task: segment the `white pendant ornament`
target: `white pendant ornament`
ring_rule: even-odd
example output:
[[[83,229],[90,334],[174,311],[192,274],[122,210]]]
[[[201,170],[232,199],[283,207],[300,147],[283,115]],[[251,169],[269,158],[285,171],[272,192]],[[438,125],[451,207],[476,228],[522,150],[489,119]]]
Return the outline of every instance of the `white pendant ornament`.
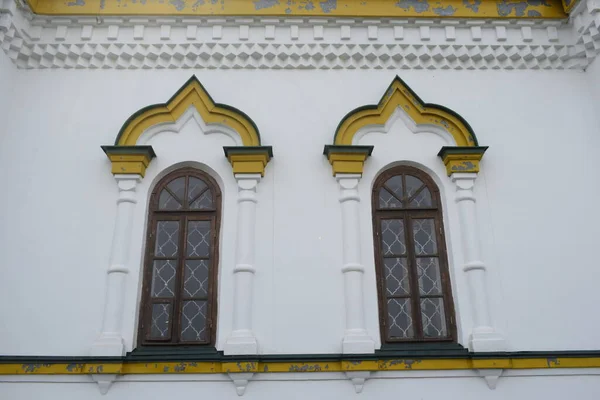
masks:
[[[91,377],[97,384],[99,390],[102,395],[105,395],[108,391],[118,376],[115,374],[92,374]]]
[[[361,393],[363,390],[365,382],[370,376],[371,372],[369,371],[348,371],[345,373],[347,377],[351,381],[354,386],[356,393]]]
[[[498,381],[503,372],[503,369],[481,369],[477,370],[479,374],[485,381],[487,385],[490,390],[494,390],[496,388],[497,384]]]
[[[247,386],[252,377],[253,377],[254,373],[230,373],[228,374],[234,385],[238,396],[243,396],[245,392]]]

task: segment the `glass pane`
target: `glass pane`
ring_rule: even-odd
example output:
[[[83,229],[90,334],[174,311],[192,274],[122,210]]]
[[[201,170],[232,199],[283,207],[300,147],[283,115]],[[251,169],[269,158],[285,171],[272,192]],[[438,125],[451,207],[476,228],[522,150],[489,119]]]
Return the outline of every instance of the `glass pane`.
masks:
[[[193,209],[212,209],[214,208],[213,203],[212,191],[209,189],[204,192],[196,199],[190,204],[190,208]]]
[[[409,207],[417,207],[415,208],[424,207],[433,207],[431,194],[428,188],[424,188],[415,198],[410,201]]]
[[[208,257],[210,250],[210,243],[211,225],[210,221],[188,221],[187,242],[187,257]]]
[[[405,295],[409,294],[409,279],[407,266],[407,262],[405,258],[388,258],[384,260],[384,271],[386,283],[387,295],[391,296],[398,295]]]
[[[382,238],[382,248],[384,256],[391,255],[402,255],[406,253],[405,235],[404,228],[404,222],[402,219],[394,220],[381,220]]]
[[[384,185],[385,185],[386,189],[390,190],[397,198],[402,199],[403,199],[403,190],[402,177],[401,175],[397,175],[392,177],[386,181]]]
[[[192,202],[195,198],[207,188],[207,184],[202,180],[194,177],[190,177],[189,179],[188,198],[188,202]]]
[[[153,265],[152,288],[151,293],[152,297],[173,297],[175,292],[176,272],[176,260],[155,260]]]
[[[379,207],[382,208],[402,208],[402,203],[386,190],[387,189],[381,188],[379,194]]]
[[[171,192],[175,195],[177,200],[181,203],[183,203],[183,201],[185,193],[185,177],[182,177],[175,179],[168,184],[167,185]]]
[[[177,255],[178,249],[179,225],[179,221],[159,221],[157,224],[155,248],[154,253],[156,257],[173,257]]]
[[[207,301],[187,301],[183,303],[181,318],[181,340],[186,341],[206,341],[208,332],[206,328],[207,308]]]
[[[432,219],[413,219],[413,235],[416,255],[428,255],[437,254],[437,241],[435,231],[435,221]]]
[[[208,278],[209,266],[207,260],[188,260],[185,264],[184,293],[184,297],[206,297],[208,293]]]
[[[429,258],[416,258],[420,295],[442,295],[442,286],[439,265],[438,258],[433,257]]]
[[[423,187],[423,182],[419,179],[415,177],[410,175],[406,175],[405,179],[406,181],[406,197],[407,199],[413,196],[422,185]]]
[[[410,299],[389,299],[387,302],[388,324],[388,338],[393,339],[413,338],[414,332],[412,322]]]
[[[159,200],[159,209],[164,210],[178,210],[182,208],[182,204],[173,197],[167,190],[163,189],[160,195]]]
[[[171,320],[171,304],[153,304],[152,309],[151,323],[150,332],[150,339],[164,339],[169,337],[169,328]]]
[[[421,299],[421,309],[423,329],[424,337],[429,338],[440,338],[447,337],[447,332],[444,308],[444,302],[442,298],[429,298],[425,299]]]

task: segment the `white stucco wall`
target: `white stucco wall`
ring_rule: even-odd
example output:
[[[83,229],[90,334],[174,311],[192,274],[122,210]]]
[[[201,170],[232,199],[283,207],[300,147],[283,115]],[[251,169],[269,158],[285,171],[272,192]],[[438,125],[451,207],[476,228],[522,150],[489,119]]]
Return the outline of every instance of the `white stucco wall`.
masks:
[[[117,189],[100,145],[112,144],[123,122],[135,111],[150,104],[165,102],[194,72],[216,102],[228,103],[247,113],[259,127],[264,145],[273,145],[275,155],[258,190],[257,240],[254,329],[262,353],[340,353],[344,326],[344,312],[340,230],[341,220],[337,187],[321,149],[331,143],[337,123],[352,108],[377,102],[394,76],[394,71],[252,71],[166,70],[142,71],[20,70],[13,73],[12,109],[2,129],[0,168],[5,194],[0,197],[0,268],[7,272],[0,281],[0,312],[3,318],[0,340],[0,354],[43,355],[86,355],[100,330],[106,271],[115,213]],[[600,273],[595,267],[595,240],[600,234],[594,196],[600,192],[600,162],[596,156],[599,125],[591,101],[589,73],[529,71],[401,71],[400,75],[423,100],[452,108],[472,124],[481,145],[489,145],[476,188],[484,260],[487,264],[493,319],[512,350],[598,349],[598,320],[594,294]],[[221,147],[233,143],[226,135],[201,135],[201,129],[191,120],[179,134],[161,133],[148,140],[158,154],[139,188],[131,252],[124,323],[128,350],[134,346],[148,194],[153,181],[175,162],[194,161],[208,165],[223,187],[224,209],[221,244],[218,335],[217,348],[221,348],[231,328],[232,271],[236,214],[235,183]],[[471,322],[452,185],[436,155],[445,139],[430,133],[413,134],[398,120],[387,134],[369,133],[359,143],[376,145],[360,185],[366,315],[370,335],[379,340],[369,195],[374,176],[392,162],[410,160],[426,168],[439,184],[445,204],[445,221],[460,340],[465,345]],[[37,391],[46,388],[33,385],[13,390]],[[0,54],[0,81],[7,64]]]

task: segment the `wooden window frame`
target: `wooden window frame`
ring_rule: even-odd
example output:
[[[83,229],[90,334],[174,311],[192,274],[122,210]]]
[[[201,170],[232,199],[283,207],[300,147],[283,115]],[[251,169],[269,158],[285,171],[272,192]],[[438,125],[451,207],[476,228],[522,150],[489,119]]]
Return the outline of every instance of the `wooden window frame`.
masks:
[[[414,167],[406,166],[397,166],[389,169],[380,174],[375,180],[372,191],[372,214],[376,276],[377,282],[380,334],[382,345],[387,345],[407,343],[429,343],[456,342],[457,338],[456,327],[456,321],[453,301],[444,231],[442,206],[438,187],[428,174]],[[409,275],[410,294],[405,296],[396,296],[410,299],[412,321],[414,334],[414,338],[389,338],[386,284],[384,269],[384,255],[382,247],[381,226],[381,221],[388,219],[402,219],[404,224],[407,268]],[[446,325],[448,336],[444,338],[426,338],[423,334],[420,300],[429,296],[422,296],[419,292],[417,266],[413,240],[412,224],[409,220],[422,218],[433,219],[435,224],[437,247],[437,255],[442,286]],[[431,193],[432,207],[424,208],[379,208],[379,191],[389,179],[395,176],[403,176],[403,187],[406,188],[406,175],[411,175],[421,180]],[[408,203],[421,192],[417,191],[406,202]],[[433,255],[422,255],[419,257],[430,257]]]
[[[171,172],[161,179],[155,187],[151,195],[148,210],[148,223],[146,237],[146,249],[144,255],[144,264],[142,291],[139,316],[138,335],[138,347],[174,346],[214,347],[216,342],[216,332],[218,304],[217,297],[218,290],[219,236],[221,216],[221,192],[218,184],[211,176],[204,172],[194,168],[184,167]],[[168,339],[149,339],[151,326],[152,310],[153,304],[160,304],[162,298],[151,298],[153,264],[154,260],[162,258],[154,257],[157,223],[166,220],[179,221],[179,230],[177,259],[176,292],[173,297],[164,301],[172,304],[171,322],[169,326],[170,334]],[[211,221],[211,239],[209,255],[209,266],[208,287],[206,299],[184,298],[183,293],[185,261],[191,258],[186,256],[187,248],[186,238],[188,222],[202,220]],[[159,210],[159,200],[161,192],[170,182],[182,177],[186,177],[185,191],[183,196],[186,203],[188,202],[189,177],[200,179],[206,183],[207,189],[212,191],[214,206],[212,210],[192,210],[188,208],[181,210]],[[207,342],[182,341],[180,335],[182,302],[195,300],[207,301],[207,309],[206,324],[209,331]],[[190,259],[201,259],[194,257]]]

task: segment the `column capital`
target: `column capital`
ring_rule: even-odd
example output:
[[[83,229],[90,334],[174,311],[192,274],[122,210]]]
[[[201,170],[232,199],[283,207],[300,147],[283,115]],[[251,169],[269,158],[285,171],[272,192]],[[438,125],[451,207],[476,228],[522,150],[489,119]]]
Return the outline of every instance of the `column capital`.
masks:
[[[248,174],[252,175],[259,174],[260,176],[264,176],[265,170],[267,164],[273,156],[273,151],[271,146],[227,146],[223,147],[225,155],[232,166],[233,172],[236,177],[241,174]]]
[[[368,157],[372,154],[373,146],[343,145],[325,145],[323,153],[328,159],[332,167],[333,175],[337,177],[338,174],[356,174],[361,175],[363,171],[364,163]]]
[[[100,146],[111,162],[112,166],[112,172],[115,176],[120,175],[127,175],[134,174],[143,177],[147,167],[151,161],[156,155],[152,147],[153,146]]]
[[[132,191],[136,189],[137,184],[141,182],[143,176],[139,174],[115,174],[114,178],[117,184],[119,191]]]
[[[477,173],[451,173],[450,177],[452,181],[456,186],[458,190],[472,190],[474,186],[477,177]]]
[[[471,147],[465,146],[443,146],[439,152],[438,155],[445,164],[448,176],[449,176],[455,173],[478,173],[480,167],[479,163],[488,147],[486,146],[475,146]]]
[[[236,180],[239,190],[255,190],[262,177],[262,174],[235,174],[234,176]]]
[[[349,190],[356,189],[360,180],[362,176],[361,174],[354,174],[336,173],[335,178],[338,183],[342,189]]]

